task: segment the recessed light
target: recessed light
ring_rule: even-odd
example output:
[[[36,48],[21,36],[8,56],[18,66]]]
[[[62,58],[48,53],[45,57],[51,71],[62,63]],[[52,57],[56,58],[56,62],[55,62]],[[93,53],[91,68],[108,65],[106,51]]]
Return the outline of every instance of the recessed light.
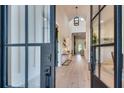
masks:
[[[101,19],[100,23],[104,23],[103,19],[102,21]]]
[[[84,21],[84,19],[82,18],[79,19],[82,21]]]

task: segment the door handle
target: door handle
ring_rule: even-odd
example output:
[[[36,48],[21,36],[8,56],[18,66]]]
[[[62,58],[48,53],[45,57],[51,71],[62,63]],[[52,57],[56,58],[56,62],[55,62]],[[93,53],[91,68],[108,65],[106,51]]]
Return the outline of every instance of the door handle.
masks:
[[[50,77],[51,79],[51,67],[49,66],[48,65],[45,69],[45,86],[46,88],[50,88],[50,84],[51,80]]]
[[[52,67],[48,66],[45,68],[45,73],[46,75],[50,75],[51,73],[51,68]]]

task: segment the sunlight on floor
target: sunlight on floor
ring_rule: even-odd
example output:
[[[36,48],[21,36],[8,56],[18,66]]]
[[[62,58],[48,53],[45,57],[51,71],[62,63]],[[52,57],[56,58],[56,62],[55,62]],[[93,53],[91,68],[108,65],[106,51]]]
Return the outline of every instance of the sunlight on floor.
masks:
[[[85,58],[80,55],[77,55],[72,57],[72,62],[67,66],[65,66],[57,67],[56,72],[56,88],[85,88],[90,87],[90,72],[88,70],[88,65],[85,59]]]
[[[77,56],[76,54],[76,62],[81,63],[79,62],[84,62],[82,61],[82,57],[79,53]]]

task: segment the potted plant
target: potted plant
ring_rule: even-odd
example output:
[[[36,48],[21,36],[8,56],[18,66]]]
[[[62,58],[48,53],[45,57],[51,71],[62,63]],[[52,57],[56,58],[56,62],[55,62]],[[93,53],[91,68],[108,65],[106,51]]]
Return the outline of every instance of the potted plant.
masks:
[[[97,44],[97,36],[94,32],[93,34],[92,41],[93,39],[92,43],[94,44]]]

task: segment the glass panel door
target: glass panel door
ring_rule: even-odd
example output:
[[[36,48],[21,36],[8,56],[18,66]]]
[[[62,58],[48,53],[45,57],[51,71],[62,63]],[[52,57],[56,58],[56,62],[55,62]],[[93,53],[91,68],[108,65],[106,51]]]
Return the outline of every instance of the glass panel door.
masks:
[[[55,14],[54,9],[55,11],[54,6],[46,5],[35,5],[37,6],[32,5],[28,6],[15,5],[5,6],[6,7],[4,11],[6,12],[5,19],[6,24],[5,26],[6,28],[4,33],[5,35],[4,40],[5,38],[5,44],[4,42],[5,47],[4,51],[5,55],[4,59],[4,63],[6,67],[4,73],[5,76],[4,87],[28,87],[32,88],[47,87],[54,87],[54,45],[55,21],[55,17],[54,19]]]

